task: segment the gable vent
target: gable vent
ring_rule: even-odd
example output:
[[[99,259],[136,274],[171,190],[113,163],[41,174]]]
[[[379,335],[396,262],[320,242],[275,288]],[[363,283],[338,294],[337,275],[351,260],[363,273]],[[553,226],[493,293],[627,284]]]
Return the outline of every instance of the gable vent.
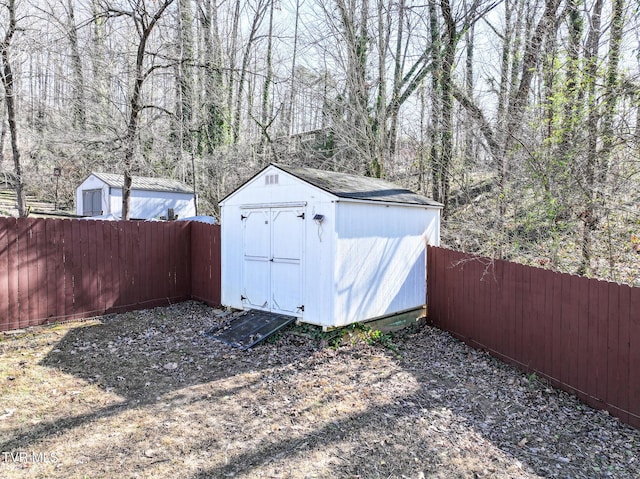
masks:
[[[265,184],[267,185],[271,185],[278,184],[278,174],[272,174],[270,175],[265,175]]]

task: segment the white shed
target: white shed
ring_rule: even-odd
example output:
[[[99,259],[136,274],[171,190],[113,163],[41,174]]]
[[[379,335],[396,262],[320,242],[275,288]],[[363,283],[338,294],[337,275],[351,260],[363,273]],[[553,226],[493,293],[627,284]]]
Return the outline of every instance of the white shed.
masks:
[[[133,176],[130,200],[130,219],[150,219],[168,215],[170,208],[179,218],[194,216],[196,212],[195,196],[193,190],[176,180],[160,178]],[[117,174],[92,172],[76,189],[76,215],[91,216],[109,215],[122,216],[122,193],[124,181],[123,175]]]
[[[221,201],[222,304],[233,308],[265,310],[298,317],[301,321],[325,327],[337,327],[415,310],[424,306],[426,298],[426,244],[439,245],[441,204],[384,180],[307,168],[271,164]]]

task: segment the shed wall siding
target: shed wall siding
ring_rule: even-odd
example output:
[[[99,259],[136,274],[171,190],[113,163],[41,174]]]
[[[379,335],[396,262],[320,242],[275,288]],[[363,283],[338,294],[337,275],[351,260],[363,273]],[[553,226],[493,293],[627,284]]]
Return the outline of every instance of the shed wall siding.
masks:
[[[307,206],[306,231],[306,248],[303,293],[305,305],[305,313],[303,317],[305,322],[322,326],[333,326],[333,304],[334,296],[333,292],[334,260],[336,205],[331,195],[318,193]],[[312,218],[317,214],[321,214],[325,217],[319,226]]]
[[[166,216],[168,208],[173,208],[176,215],[182,218],[193,216],[195,215],[195,201],[192,194],[183,193],[163,192],[140,190],[132,190],[130,200],[130,218],[145,219],[156,218],[160,216]],[[119,216],[122,214],[122,190],[119,188],[110,188],[110,213]]]
[[[335,287],[334,324],[340,326],[422,306],[425,302],[426,292],[426,260],[425,243],[439,244],[439,210],[400,206],[385,206],[362,203],[338,202],[337,207],[338,215],[334,281]]]

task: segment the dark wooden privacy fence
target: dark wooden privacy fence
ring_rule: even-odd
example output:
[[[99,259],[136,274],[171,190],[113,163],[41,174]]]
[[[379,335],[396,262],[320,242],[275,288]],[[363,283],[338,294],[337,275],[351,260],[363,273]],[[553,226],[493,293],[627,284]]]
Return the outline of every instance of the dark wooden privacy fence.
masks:
[[[203,246],[201,240],[192,245],[193,229],[210,238],[216,238],[219,252],[219,227],[188,222],[152,222],[73,220],[14,218],[2,217],[0,221],[0,330],[8,330],[64,320],[169,304],[192,298],[192,283],[199,283],[198,298],[213,304],[220,304],[219,278],[208,285],[194,276],[192,255],[201,253]],[[205,262],[214,262],[209,277],[216,274],[214,269],[219,267],[219,256],[207,251]],[[196,276],[204,273],[204,265],[199,265],[195,272]]]
[[[428,314],[434,325],[449,332],[473,346],[482,349],[525,370],[547,378],[552,384],[576,395],[591,406],[607,410],[625,422],[640,429],[640,288],[549,271],[508,262],[477,257],[441,248],[428,247]]]
[[[213,226],[205,223],[191,222],[191,298],[203,301],[211,305],[220,305],[221,301],[221,244],[220,227],[216,225]]]

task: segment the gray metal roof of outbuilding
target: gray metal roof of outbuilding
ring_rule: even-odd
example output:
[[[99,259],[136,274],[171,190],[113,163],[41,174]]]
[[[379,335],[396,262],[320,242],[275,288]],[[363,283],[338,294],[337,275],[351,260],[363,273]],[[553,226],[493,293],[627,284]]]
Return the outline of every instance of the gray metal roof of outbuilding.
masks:
[[[278,164],[271,164],[276,167],[338,197],[343,198],[362,200],[438,207],[442,207],[442,204],[424,196],[385,180],[357,175],[316,169],[312,168],[286,166]]]
[[[141,190],[166,192],[185,193],[193,193],[193,189],[176,180],[163,178],[132,176],[132,189]],[[124,184],[124,178],[122,174],[102,173],[92,172],[91,174],[104,182],[111,187],[119,188],[123,188]]]

